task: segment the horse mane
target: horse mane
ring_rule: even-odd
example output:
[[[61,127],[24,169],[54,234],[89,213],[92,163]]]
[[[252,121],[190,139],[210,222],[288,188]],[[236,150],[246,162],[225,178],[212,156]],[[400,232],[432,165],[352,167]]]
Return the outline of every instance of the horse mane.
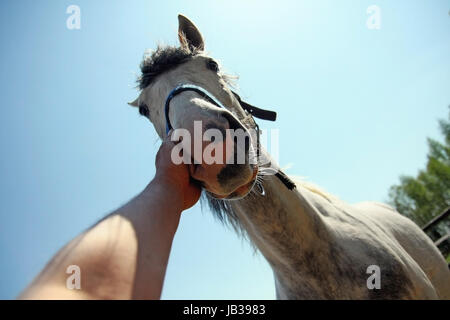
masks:
[[[214,217],[226,226],[231,226],[234,231],[241,237],[249,241],[250,244],[255,250],[256,248],[252,241],[250,240],[246,231],[242,225],[237,215],[230,204],[233,201],[242,201],[242,199],[238,200],[225,200],[214,198],[204,191],[203,190],[201,200],[202,210],[205,203],[213,214]],[[332,203],[338,201],[338,198],[312,183],[308,182],[303,178],[298,176],[291,176],[290,178],[294,181],[297,186],[302,187]],[[245,197],[247,201],[250,198],[254,196],[252,191]]]
[[[201,201],[202,209],[205,202],[212,213],[214,217],[222,223],[233,228],[239,235],[245,235],[245,231],[241,225],[238,217],[231,206],[228,200],[223,200],[211,197],[206,191],[202,191]]]
[[[144,55],[143,61],[140,63],[141,75],[137,80],[139,89],[144,89],[152,83],[160,75],[180,65],[202,52],[196,48],[186,47],[162,46],[158,45],[157,49],[148,54]]]

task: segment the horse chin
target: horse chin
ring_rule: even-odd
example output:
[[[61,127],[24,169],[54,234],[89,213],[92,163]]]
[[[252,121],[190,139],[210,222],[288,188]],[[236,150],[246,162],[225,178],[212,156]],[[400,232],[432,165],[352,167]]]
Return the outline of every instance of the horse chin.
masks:
[[[240,187],[231,193],[227,195],[218,195],[213,193],[206,190],[207,193],[210,197],[221,200],[239,200],[244,198],[250,193],[254,186],[256,182],[256,179],[254,179],[247,184]]]

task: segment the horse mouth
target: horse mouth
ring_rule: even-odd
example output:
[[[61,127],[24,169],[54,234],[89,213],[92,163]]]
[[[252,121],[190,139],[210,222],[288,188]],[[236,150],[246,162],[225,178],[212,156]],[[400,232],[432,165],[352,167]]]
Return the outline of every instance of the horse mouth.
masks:
[[[258,168],[259,167],[255,166],[253,171],[253,175],[250,181],[250,182],[247,183],[239,187],[235,190],[229,194],[225,195],[218,195],[208,191],[207,192],[210,196],[217,199],[226,200],[238,200],[244,198],[252,189],[256,182],[258,173]]]

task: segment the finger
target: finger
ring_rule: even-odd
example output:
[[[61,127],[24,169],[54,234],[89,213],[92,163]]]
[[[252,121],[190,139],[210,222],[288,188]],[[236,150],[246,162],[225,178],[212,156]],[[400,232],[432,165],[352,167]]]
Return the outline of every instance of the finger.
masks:
[[[181,135],[177,137],[174,137],[175,131],[176,130],[172,129],[168,132],[167,138],[172,144],[176,145],[183,141],[183,136]]]
[[[167,147],[172,148],[178,143],[174,141],[172,141],[173,137],[173,130],[170,130],[167,136],[163,138],[162,145]]]
[[[170,129],[170,130],[167,134],[163,139],[163,142],[170,142],[172,140],[173,130],[174,129]]]

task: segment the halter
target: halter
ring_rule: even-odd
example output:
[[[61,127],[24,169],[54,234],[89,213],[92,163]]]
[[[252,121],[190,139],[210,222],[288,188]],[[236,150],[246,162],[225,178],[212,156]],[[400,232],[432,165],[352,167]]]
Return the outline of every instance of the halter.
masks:
[[[165,106],[166,130],[166,135],[172,128],[169,117],[169,109],[171,100],[177,95],[182,92],[187,91],[192,91],[197,93],[201,95],[204,99],[220,108],[227,110],[220,101],[213,96],[209,94],[209,92],[201,87],[195,85],[189,84],[181,84],[176,87],[171,91],[166,99]],[[243,109],[250,115],[264,120],[275,121],[277,116],[276,112],[262,109],[253,106],[241,100],[240,96],[236,93],[232,91],[232,92],[237,99]]]
[[[169,94],[166,99],[165,104],[166,133],[167,135],[173,127],[170,122],[169,115],[170,101],[177,95],[185,91],[192,91],[197,93],[204,99],[220,108],[227,110],[220,101],[203,88],[192,84],[182,84],[175,87]],[[260,151],[259,126],[253,118],[254,117],[265,120],[271,121],[275,121],[277,116],[276,112],[255,107],[241,100],[240,96],[232,90],[233,94],[243,109],[251,118],[255,126],[257,141],[257,158],[259,161]],[[284,183],[289,190],[295,189],[295,184],[279,169],[275,175]],[[261,193],[264,194],[263,188]]]

